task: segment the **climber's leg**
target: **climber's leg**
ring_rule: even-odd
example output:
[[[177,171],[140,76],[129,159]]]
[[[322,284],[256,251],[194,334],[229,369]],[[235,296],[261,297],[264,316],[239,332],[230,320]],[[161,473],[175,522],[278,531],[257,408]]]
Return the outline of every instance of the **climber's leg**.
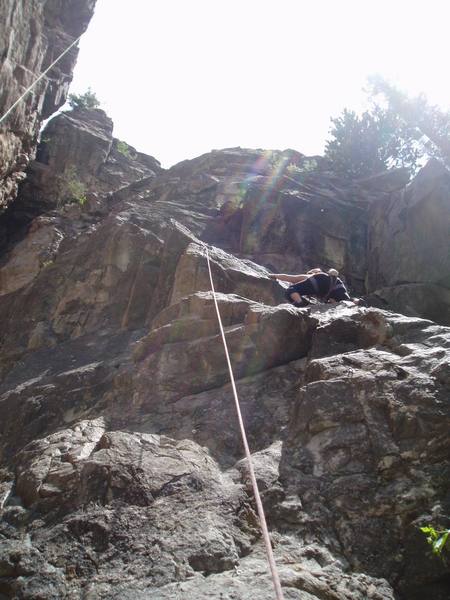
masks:
[[[301,283],[287,287],[285,295],[286,299],[296,307],[302,307],[310,305],[309,301],[304,298],[302,298],[301,293],[305,293],[309,290]]]

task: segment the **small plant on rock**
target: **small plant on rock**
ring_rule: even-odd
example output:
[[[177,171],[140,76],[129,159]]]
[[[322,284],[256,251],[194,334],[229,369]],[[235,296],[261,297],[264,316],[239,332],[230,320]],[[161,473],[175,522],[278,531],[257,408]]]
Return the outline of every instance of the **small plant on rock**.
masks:
[[[448,539],[450,533],[450,529],[437,530],[432,526],[425,526],[419,528],[426,536],[427,542],[431,545],[432,551],[435,555],[442,559],[443,557],[443,551],[445,550]]]
[[[100,106],[100,102],[93,91],[89,88],[84,94],[69,94],[68,103],[72,109],[95,109]]]
[[[80,180],[76,168],[73,166],[69,166],[65,171],[63,175],[59,177],[59,191],[58,195],[59,197],[58,206],[73,202],[77,202],[81,206],[83,206],[87,200],[86,195],[86,185]]]
[[[309,173],[316,171],[318,168],[318,161],[314,158],[305,158],[300,165],[296,165],[291,163],[287,166],[287,170],[288,174],[292,176],[297,175]]]
[[[131,151],[130,153],[130,148],[126,142],[119,140],[117,142],[117,151],[121,154],[127,158],[132,158]]]

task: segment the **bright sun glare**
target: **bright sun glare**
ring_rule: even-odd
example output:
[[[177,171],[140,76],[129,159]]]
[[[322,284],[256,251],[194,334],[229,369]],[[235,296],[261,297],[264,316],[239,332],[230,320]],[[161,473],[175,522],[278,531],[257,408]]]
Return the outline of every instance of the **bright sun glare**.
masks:
[[[378,73],[390,79],[410,94],[425,92],[430,101],[446,108],[450,107],[450,88],[447,82],[448,28],[449,4],[444,0],[411,1],[391,0],[192,0],[97,0],[96,12],[87,32],[81,40],[79,57],[71,92],[81,93],[91,86],[114,121],[116,136],[160,160],[165,167],[216,148],[235,146],[280,149],[293,148],[309,155],[322,153],[332,116],[339,114],[344,107],[360,110],[366,106],[366,96],[363,90],[368,75]]]

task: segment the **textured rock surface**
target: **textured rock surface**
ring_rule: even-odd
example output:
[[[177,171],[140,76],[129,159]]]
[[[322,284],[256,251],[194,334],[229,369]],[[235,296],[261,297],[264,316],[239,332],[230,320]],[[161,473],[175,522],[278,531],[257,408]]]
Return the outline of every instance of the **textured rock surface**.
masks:
[[[144,178],[153,176],[162,170],[157,160],[137,151],[125,143],[112,137],[113,123],[102,109],[89,110],[77,109],[67,112],[61,113],[51,120],[43,132],[36,159],[28,182],[31,189],[42,188],[41,196],[36,198],[38,204],[42,203],[43,197],[47,196],[47,201],[67,202],[70,198],[64,197],[61,181],[70,169],[75,170],[74,176],[86,187],[86,191],[100,192],[112,192],[126,185]],[[51,179],[59,181],[60,185],[52,183]]]
[[[0,248],[4,250],[18,241],[29,231],[31,221],[37,216],[70,203],[82,206],[86,203],[88,211],[101,211],[101,199],[124,186],[141,181],[147,181],[162,171],[159,163],[156,159],[138,152],[133,148],[113,137],[112,133],[113,127],[111,119],[100,109],[90,110],[77,110],[61,113],[50,121],[41,135],[41,141],[38,146],[36,160],[32,161],[27,171],[27,179],[20,185],[18,196],[12,206],[0,218],[0,233],[3,238]],[[71,206],[72,214],[76,207]]]
[[[46,351],[30,352],[3,382],[2,409],[3,464],[14,464],[13,487],[2,514],[2,586],[12,596],[40,594],[49,598],[82,591],[96,597],[221,597],[272,597],[237,430],[219,339],[213,328],[211,295],[203,292],[170,307],[155,320],[154,337],[168,324],[172,332],[149,345],[146,336],[137,343],[133,362],[130,334],[100,344],[89,336]],[[444,566],[429,557],[414,524],[444,517],[448,495],[449,413],[448,405],[450,334],[446,328],[373,309],[344,306],[306,310],[266,307],[223,294],[221,303],[259,481],[273,536],[282,581],[287,598],[394,598],[384,578],[388,578],[405,598],[423,598],[430,588],[434,598],[445,598],[449,591],[442,577]],[[236,342],[232,331],[242,320],[255,328],[248,360],[239,367],[243,349],[249,346],[244,333]],[[288,332],[299,342],[288,355],[276,350],[270,363],[266,357],[271,340],[285,339]],[[101,360],[87,364],[89,353],[98,353]],[[266,363],[249,363],[262,352]],[[28,545],[22,546],[23,531],[27,531]],[[195,327],[180,326],[195,319]],[[191,369],[184,372],[184,355]]]
[[[368,254],[369,259],[368,278],[369,291],[373,292],[393,309],[412,315],[423,316],[446,324],[450,324],[450,173],[438,161],[432,161],[423,168],[412,182],[404,189],[389,195],[371,205]]]
[[[239,432],[206,264],[207,246],[253,458],[286,600],[447,600],[450,594],[450,565],[431,556],[419,525],[450,526],[450,329],[439,323],[447,322],[447,257],[448,175],[431,164],[403,191],[406,173],[400,170],[350,184],[327,171],[327,161],[294,152],[233,149],[215,151],[163,171],[156,160],[114,140],[110,119],[99,110],[71,112],[51,120],[17,201],[2,215],[0,226],[7,234],[0,257],[0,598],[27,599],[268,599],[274,597]],[[298,271],[316,265],[340,268],[355,293],[370,288],[373,307],[362,308],[351,303],[298,309],[283,303],[283,287],[267,278],[268,270]],[[49,27],[77,26],[71,1],[61,17],[59,1],[39,3]],[[413,239],[435,229],[439,250],[432,270],[426,266],[434,247],[429,234],[421,246]],[[27,5],[18,2],[14,19],[32,20]],[[382,310],[391,304],[412,317]]]
[[[86,28],[94,10],[96,0],[0,0],[0,46],[2,54],[0,58],[0,115],[4,114],[27,88]],[[33,93],[28,95],[0,126],[0,213],[15,197],[19,181],[23,179],[26,166],[34,156],[40,124],[64,103],[77,55],[77,48],[73,47],[63,58],[37,85]]]
[[[69,203],[40,214],[14,244],[14,237],[2,257],[0,427],[0,594],[7,598],[273,598],[273,594],[258,525],[208,279],[204,241],[208,240],[212,271],[262,495],[285,597],[302,600],[396,600],[447,599],[449,592],[447,565],[431,557],[418,524],[447,525],[449,512],[450,330],[433,322],[346,303],[300,310],[283,303],[283,288],[267,277],[267,266],[324,263],[341,265],[355,285],[362,285],[365,267],[356,258],[366,239],[367,207],[378,199],[355,188],[346,199],[342,182],[314,171],[301,176],[302,155],[278,152],[278,160],[294,160],[298,169],[273,174],[273,154],[236,149],[215,152],[163,171],[150,159],[111,161],[114,145],[106,116],[99,111],[59,118],[54,127],[85,146],[80,174],[90,191],[85,204]],[[49,183],[59,168],[78,160],[78,148],[61,149],[50,161],[44,179],[51,207],[59,205]],[[90,136],[92,118],[104,133]],[[303,239],[312,226],[318,235]]]
[[[370,196],[360,188],[350,189],[347,183],[324,171],[302,171],[302,160],[289,151],[275,155],[262,155],[255,163],[258,169],[256,173],[250,169],[250,176],[223,186],[223,190],[228,196],[221,210],[221,217],[205,233],[206,239],[219,240],[226,248],[269,266],[276,271],[302,272],[313,264],[327,265],[344,271],[349,284],[358,292],[363,292],[366,267],[365,253],[367,221],[366,208]],[[299,170],[290,170],[291,165],[297,165]]]

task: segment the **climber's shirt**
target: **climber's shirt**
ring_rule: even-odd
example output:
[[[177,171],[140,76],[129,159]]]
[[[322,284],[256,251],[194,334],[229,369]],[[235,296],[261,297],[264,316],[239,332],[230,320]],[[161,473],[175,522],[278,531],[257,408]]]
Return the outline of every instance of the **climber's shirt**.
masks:
[[[286,293],[290,301],[290,294],[296,292],[302,295],[316,296],[320,298],[332,299],[338,302],[344,300],[350,300],[350,298],[344,284],[340,278],[331,276],[325,273],[318,273],[301,282],[288,287]]]

